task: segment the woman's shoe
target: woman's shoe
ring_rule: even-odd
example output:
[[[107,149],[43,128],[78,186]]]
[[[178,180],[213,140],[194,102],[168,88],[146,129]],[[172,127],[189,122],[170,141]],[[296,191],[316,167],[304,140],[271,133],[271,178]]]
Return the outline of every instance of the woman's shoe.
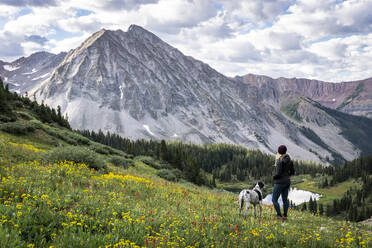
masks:
[[[282,220],[284,218],[280,215],[276,215],[275,218],[277,220]]]

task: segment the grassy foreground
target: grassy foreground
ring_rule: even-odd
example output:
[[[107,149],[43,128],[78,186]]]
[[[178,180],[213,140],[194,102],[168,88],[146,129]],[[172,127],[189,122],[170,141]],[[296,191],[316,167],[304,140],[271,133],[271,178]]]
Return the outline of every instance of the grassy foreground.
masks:
[[[272,219],[274,213],[272,207],[264,207],[262,219],[257,219],[250,216],[246,220],[238,216],[238,206],[235,202],[236,195],[220,191],[197,187],[190,184],[172,183],[146,173],[146,165],[137,161],[135,167],[126,170],[111,167],[105,172],[95,171],[84,165],[78,165],[67,161],[53,164],[45,164],[35,161],[20,163],[10,163],[1,159],[0,167],[0,247],[371,247],[371,228],[354,223],[335,221],[331,219],[291,210],[289,221],[283,222]],[[28,154],[33,157],[44,151],[29,144],[19,145],[7,144],[15,149],[22,149],[22,154]]]

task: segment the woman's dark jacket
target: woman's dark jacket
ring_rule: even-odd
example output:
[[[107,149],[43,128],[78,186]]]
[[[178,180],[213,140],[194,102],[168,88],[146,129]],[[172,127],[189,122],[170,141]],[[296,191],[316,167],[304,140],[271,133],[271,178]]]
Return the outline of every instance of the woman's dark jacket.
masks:
[[[274,178],[274,184],[290,184],[290,176],[294,175],[294,167],[290,157],[288,154],[285,154],[285,155],[276,160],[275,163],[276,170],[273,180]]]

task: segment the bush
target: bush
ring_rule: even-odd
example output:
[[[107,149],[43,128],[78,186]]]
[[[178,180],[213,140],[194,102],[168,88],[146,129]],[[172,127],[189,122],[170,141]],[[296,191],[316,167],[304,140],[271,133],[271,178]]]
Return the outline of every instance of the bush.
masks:
[[[102,145],[94,144],[90,146],[91,149],[97,153],[104,154],[102,155],[106,155],[110,154],[110,153],[106,147]]]
[[[138,156],[134,159],[136,159],[147,165],[148,165],[156,169],[161,169],[163,167],[162,164],[161,164],[153,158],[152,157],[144,156]]]
[[[133,160],[129,159],[119,156],[113,156],[109,159],[109,163],[110,162],[116,166],[125,168],[125,169],[129,167],[129,166],[133,164]]]
[[[15,114],[11,113],[12,114],[1,113],[0,116],[0,121],[3,122],[13,122],[17,120],[17,118]]]
[[[178,181],[181,177],[182,179],[182,172],[180,170],[176,169],[168,170],[170,169],[162,169],[157,172],[157,174],[158,176],[165,179],[169,181]]]
[[[124,152],[120,150],[118,150],[108,146],[105,146],[108,148],[106,148],[110,155],[115,155],[124,156],[126,158],[130,158],[129,155]],[[130,157],[133,158],[133,157],[134,156]]]
[[[64,131],[65,134],[69,135],[69,137],[76,141],[78,144],[83,145],[88,145],[90,142],[91,141],[87,138],[79,134],[69,131]]]
[[[102,169],[106,169],[106,165],[102,159],[98,155],[92,151],[86,148],[77,147],[73,146],[68,146],[62,147],[55,148],[45,153],[43,157],[46,162],[51,162],[68,161],[72,161],[76,163],[87,164],[89,167],[97,170]]]
[[[34,118],[28,114],[29,113],[23,112],[17,112],[18,116],[22,119],[27,120],[31,120]]]
[[[0,128],[1,130],[12,134],[19,135],[24,135],[28,133],[33,132],[35,129],[32,125],[26,122],[22,122],[16,121],[18,122],[10,122],[2,124],[1,124]]]
[[[39,121],[35,119],[33,119],[28,122],[28,123],[36,129],[40,129],[44,130],[43,128],[43,124]]]

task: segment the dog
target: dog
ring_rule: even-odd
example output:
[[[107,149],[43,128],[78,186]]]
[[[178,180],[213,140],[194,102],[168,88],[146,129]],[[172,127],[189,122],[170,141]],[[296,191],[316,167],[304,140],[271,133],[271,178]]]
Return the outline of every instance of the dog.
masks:
[[[264,187],[264,183],[260,181],[259,181],[252,190],[244,189],[240,192],[239,197],[238,203],[240,203],[239,217],[240,216],[245,202],[246,204],[245,219],[247,216],[250,204],[251,203],[253,204],[254,208],[254,215],[256,218],[256,205],[259,205],[259,215],[261,218],[262,208],[262,203],[263,197],[262,190]]]

